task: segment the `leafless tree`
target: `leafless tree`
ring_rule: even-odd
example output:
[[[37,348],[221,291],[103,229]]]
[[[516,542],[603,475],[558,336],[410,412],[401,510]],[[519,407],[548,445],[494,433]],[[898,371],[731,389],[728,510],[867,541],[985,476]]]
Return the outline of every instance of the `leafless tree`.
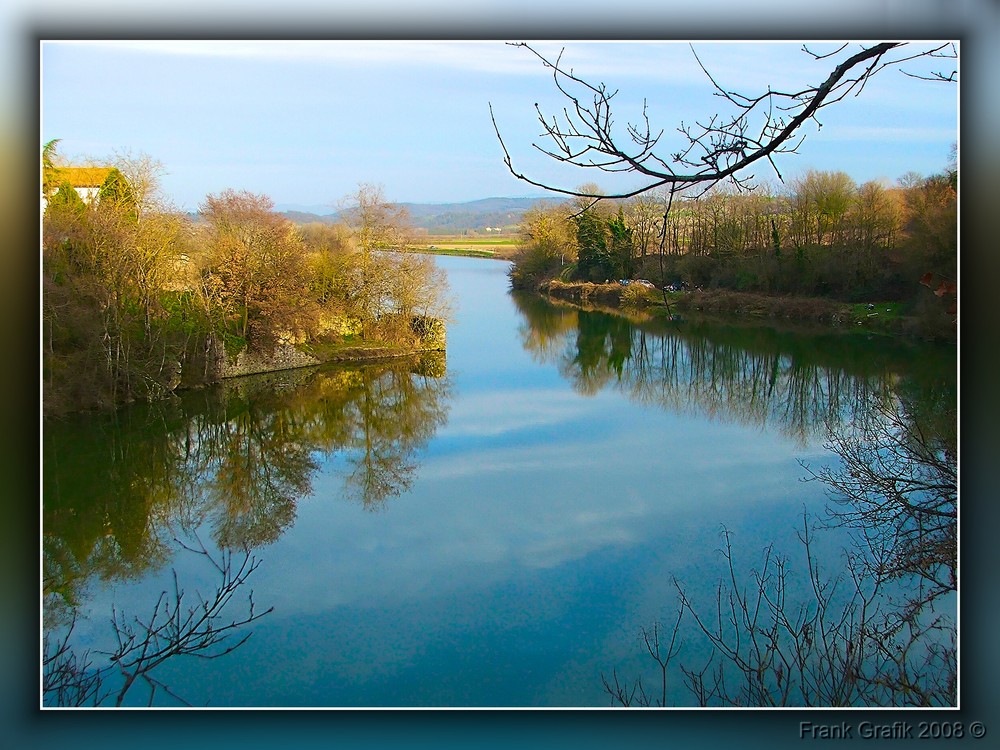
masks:
[[[668,667],[679,652],[681,644],[678,638],[681,623],[685,609],[683,605],[678,608],[677,617],[670,631],[669,641],[664,649],[661,643],[661,628],[659,623],[654,623],[651,628],[642,628],[640,635],[649,656],[658,664],[660,671],[660,695],[655,704],[651,702],[651,697],[647,694],[640,677],[630,687],[627,683],[622,683],[616,671],[613,671],[611,682],[602,673],[602,680],[605,691],[611,696],[612,705],[631,706],[647,706],[654,705],[664,708],[667,704]]]
[[[672,195],[688,187],[700,193],[728,178],[739,187],[749,187],[754,177],[745,171],[766,161],[780,178],[781,174],[774,160],[776,156],[797,151],[803,141],[802,127],[827,107],[861,93],[869,79],[886,69],[898,69],[919,58],[942,59],[953,65],[958,56],[955,44],[919,45],[895,42],[885,42],[852,49],[847,43],[832,52],[820,54],[803,45],[802,51],[813,60],[828,60],[834,67],[820,83],[786,90],[773,86],[758,94],[745,94],[725,89],[694,54],[715,93],[732,110],[730,114],[713,114],[692,124],[680,123],[681,147],[669,154],[662,153],[661,143],[665,130],[652,125],[645,102],[638,122],[629,122],[623,131],[617,124],[612,102],[618,91],[582,78],[563,62],[564,50],[553,60],[524,42],[512,45],[530,51],[551,71],[555,88],[566,101],[560,116],[548,116],[535,104],[543,144],[534,147],[556,162],[607,173],[628,173],[643,178],[639,188],[601,194],[541,182],[516,169],[491,107],[494,127],[504,152],[504,161],[511,173],[522,181],[554,192],[594,199],[626,198],[661,187]],[[957,72],[910,73],[926,80],[957,81]]]
[[[917,582],[906,603],[906,613],[916,613],[935,600],[957,590],[957,533],[958,511],[957,453],[953,435],[932,435],[932,429],[907,412],[899,400],[873,397],[852,424],[829,430],[827,445],[840,459],[840,464],[807,471],[828,486],[834,504],[829,508],[830,524],[851,528],[857,546],[870,568],[868,574],[877,581],[906,580]],[[951,424],[953,411],[947,411],[941,422]]]
[[[744,582],[734,557],[729,530],[723,532],[726,577],[717,587],[714,606],[706,610],[696,602],[682,582],[674,581],[682,611],[688,613],[708,642],[711,658],[701,671],[681,665],[685,683],[699,705],[776,706],[953,706],[957,695],[957,622],[945,598],[957,591],[957,445],[948,401],[924,414],[909,406],[904,396],[872,396],[853,422],[828,425],[828,446],[839,462],[809,472],[809,478],[825,483],[833,501],[822,527],[847,527],[855,542],[845,553],[845,570],[832,577],[821,571],[813,554],[813,529],[805,514],[799,537],[805,556],[804,565],[795,566],[768,547],[760,567]],[[612,684],[604,680],[605,689],[619,705],[652,705],[639,680],[630,688],[614,672]],[[791,584],[793,574],[805,572],[806,586]],[[651,655],[666,675],[664,660],[650,649]]]
[[[853,554],[848,557],[846,573],[831,577],[822,572],[813,553],[812,529],[806,515],[799,536],[805,556],[806,581],[794,581],[794,573],[803,571],[767,547],[760,567],[744,581],[733,553],[730,530],[724,529],[722,552],[727,565],[725,575],[716,588],[713,606],[706,609],[694,601],[684,583],[674,580],[681,608],[666,656],[662,656],[654,631],[652,646],[647,631],[643,631],[649,653],[660,668],[664,688],[661,698],[653,702],[639,678],[631,684],[613,673],[612,682],[601,676],[614,706],[665,706],[667,673],[682,616],[687,613],[695,623],[694,633],[706,638],[711,656],[701,670],[680,664],[685,686],[699,706],[780,707],[953,706],[957,695],[957,666],[954,621],[945,615],[927,617],[925,613],[897,608],[890,595],[888,581],[872,577],[870,566]],[[804,582],[803,596],[796,597]]]
[[[228,333],[244,340],[250,350],[270,352],[284,339],[305,337],[315,330],[317,311],[309,293],[305,249],[292,223],[274,211],[273,201],[268,196],[244,191],[227,190],[207,196],[199,209],[207,224],[204,265],[201,271],[202,294],[211,316],[218,319]]]
[[[72,624],[62,639],[57,640],[47,635],[43,642],[43,701],[49,706],[97,706],[113,700],[115,706],[121,706],[126,695],[137,682],[143,682],[149,689],[148,704],[152,705],[158,689],[181,703],[187,703],[153,675],[153,670],[175,656],[192,656],[204,659],[215,659],[230,653],[244,644],[252,634],[238,632],[251,623],[270,613],[273,607],[261,612],[256,609],[252,590],[248,596],[247,613],[240,618],[224,619],[224,613],[236,594],[260,563],[248,550],[234,560],[233,550],[225,549],[214,557],[196,537],[196,547],[177,541],[183,548],[204,557],[217,572],[219,580],[216,591],[207,599],[196,593],[194,602],[188,600],[174,570],[172,591],[162,591],[147,620],[137,616],[129,617],[114,609],[111,623],[118,646],[111,651],[75,653],[69,642],[72,631]],[[95,668],[94,656],[107,657],[109,663]]]
[[[673,581],[682,610],[695,624],[694,632],[707,639],[710,657],[701,670],[679,665],[687,687],[698,705],[775,706],[951,706],[957,697],[957,623],[949,597],[957,591],[957,437],[951,396],[943,391],[936,400],[911,399],[902,385],[895,394],[871,394],[851,422],[827,422],[827,445],[838,461],[814,470],[806,466],[808,478],[824,482],[832,499],[827,518],[814,525],[804,513],[799,538],[805,561],[797,565],[768,547],[759,568],[744,576],[734,556],[730,530],[724,530],[722,552],[727,569],[715,592],[714,607],[700,603],[683,582]],[[813,552],[815,528],[846,527],[855,543],[844,551],[846,565],[838,575],[821,571]],[[639,680],[632,689],[614,673],[613,684],[603,681],[617,705],[652,705]],[[664,661],[651,651],[654,661],[665,671]]]
[[[168,211],[167,199],[162,190],[161,178],[166,174],[166,169],[162,162],[144,153],[135,153],[129,149],[114,151],[113,157],[109,161],[119,169],[127,180],[135,199],[137,210],[140,216],[149,211]]]
[[[954,63],[958,55],[955,44],[913,45],[896,42],[885,42],[853,49],[847,43],[832,52],[821,54],[802,46],[803,53],[814,60],[828,60],[835,66],[821,83],[786,90],[772,86],[757,94],[745,94],[723,88],[694,53],[712,88],[730,110],[729,114],[716,113],[690,124],[682,121],[676,129],[682,138],[680,148],[667,154],[661,142],[666,131],[651,124],[646,101],[638,122],[628,122],[623,130],[617,124],[612,102],[618,91],[576,75],[563,61],[564,50],[553,60],[524,42],[512,45],[529,51],[551,70],[555,88],[566,102],[560,116],[548,116],[535,104],[543,145],[533,144],[539,152],[559,163],[610,174],[629,174],[641,178],[638,187],[618,192],[604,192],[584,186],[571,188],[537,180],[516,168],[491,106],[491,118],[510,173],[520,180],[549,191],[589,199],[589,206],[602,200],[628,198],[660,188],[665,194],[658,253],[661,279],[670,213],[676,196],[697,197],[722,181],[730,181],[739,189],[751,189],[755,176],[747,170],[766,162],[781,180],[775,156],[798,151],[804,138],[802,126],[815,120],[823,109],[861,93],[869,79],[885,69],[898,68],[921,58],[941,59]],[[958,72],[912,74],[925,80],[956,81]],[[665,290],[662,302],[671,310]]]
[[[389,202],[381,185],[368,183],[360,183],[356,192],[345,198],[344,214],[353,232],[359,249],[366,254],[380,250],[405,250],[411,243],[412,228],[406,207]]]
[[[750,586],[742,584],[736,572],[729,530],[724,531],[724,555],[727,565],[728,585],[719,584],[716,594],[716,608],[707,616],[699,614],[681,583],[674,581],[680,598],[720,658],[712,687],[705,695],[725,705],[756,706],[851,706],[863,701],[861,676],[879,592],[860,576],[849,563],[849,584],[842,593],[839,579],[824,579],[812,554],[809,525],[805,519],[800,536],[805,554],[811,598],[795,606],[789,600],[789,561],[776,555],[770,546],[765,552],[761,568],[753,572]]]
[[[105,684],[106,669],[95,669],[90,650],[77,654],[69,643],[76,621],[75,612],[73,618],[63,637],[57,640],[47,633],[43,641],[43,663],[42,686],[43,699],[46,704],[62,707],[78,707],[102,704],[110,694],[110,690]]]

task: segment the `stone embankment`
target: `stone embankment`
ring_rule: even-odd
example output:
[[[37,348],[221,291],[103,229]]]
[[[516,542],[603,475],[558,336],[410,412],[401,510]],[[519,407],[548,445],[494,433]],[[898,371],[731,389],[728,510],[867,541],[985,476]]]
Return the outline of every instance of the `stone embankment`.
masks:
[[[416,315],[410,322],[410,327],[420,343],[416,346],[403,348],[386,346],[347,347],[339,346],[318,356],[308,353],[291,342],[279,343],[271,354],[242,350],[234,356],[226,354],[218,364],[218,378],[223,379],[314,366],[330,361],[362,361],[430,352],[446,351],[447,335],[445,322],[439,319]],[[216,345],[216,351],[222,351],[221,345]]]
[[[241,351],[234,357],[227,356],[221,365],[219,373],[219,377],[223,379],[261,373],[299,368],[321,364],[320,360],[305,353],[290,344],[279,344],[271,355],[267,355],[251,352],[245,349]]]

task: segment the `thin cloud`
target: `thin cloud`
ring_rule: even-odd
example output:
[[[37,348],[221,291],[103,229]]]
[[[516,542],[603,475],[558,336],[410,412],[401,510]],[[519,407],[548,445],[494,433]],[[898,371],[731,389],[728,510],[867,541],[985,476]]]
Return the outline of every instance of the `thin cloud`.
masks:
[[[495,73],[529,73],[538,67],[536,62],[517,55],[501,41],[467,42],[405,41],[315,41],[163,40],[128,40],[130,41],[52,42],[47,44],[81,44],[137,53],[263,61],[366,66],[420,66]]]
[[[494,40],[459,42],[426,40],[401,41],[357,40],[328,41],[308,40],[94,40],[90,41],[48,41],[43,44],[83,45],[136,53],[224,59],[364,66],[416,66],[505,75],[532,75],[548,77],[551,73],[531,52],[512,47],[513,40]],[[690,83],[708,81],[696,64],[687,42],[529,42],[540,53],[554,61],[564,49],[563,63],[567,69],[594,82],[606,82],[613,87],[615,79],[633,78]]]
[[[478,437],[495,436],[563,423],[580,418],[593,406],[586,402],[582,404],[570,394],[555,389],[545,390],[532,390],[523,389],[497,392],[471,400],[461,401],[453,407],[448,424],[440,434],[452,437]]]

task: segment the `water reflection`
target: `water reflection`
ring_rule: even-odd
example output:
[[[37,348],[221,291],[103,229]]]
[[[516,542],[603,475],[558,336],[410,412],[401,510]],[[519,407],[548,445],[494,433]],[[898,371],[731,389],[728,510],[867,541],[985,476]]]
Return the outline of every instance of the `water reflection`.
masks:
[[[202,557],[217,574],[213,593],[196,590],[191,598],[174,568],[172,591],[163,590],[146,612],[140,614],[113,607],[109,617],[114,640],[107,650],[78,649],[72,642],[75,616],[61,630],[61,636],[48,629],[43,638],[42,669],[42,699],[45,706],[76,707],[111,705],[120,706],[136,699],[136,685],[144,688],[144,705],[153,706],[158,693],[184,705],[191,705],[162,681],[159,668],[180,656],[196,656],[201,659],[210,660],[225,656],[242,647],[253,633],[245,627],[272,613],[273,607],[262,610],[255,605],[252,590],[247,593],[242,614],[234,615],[230,606],[261,562],[245,550],[241,559],[235,559],[232,550],[223,550],[215,557],[196,539],[197,548],[179,541],[183,548]]]
[[[196,392],[175,405],[137,406],[108,417],[45,425],[45,587],[53,599],[82,602],[76,645],[104,647],[111,607],[146,618],[174,567],[187,591],[213,592],[213,580],[172,543],[179,527],[198,529],[207,545],[279,542],[262,551],[256,586],[261,608],[276,607],[239,654],[217,663],[184,659],[163,673],[163,679],[191,702],[230,705],[606,705],[598,674],[642,675],[644,651],[632,658],[636,629],[660,617],[676,574],[712,606],[720,522],[737,530],[739,560],[755,566],[761,546],[774,541],[792,555],[795,519],[804,505],[822,513],[823,489],[803,482],[797,459],[820,460],[819,439],[803,452],[770,429],[809,435],[824,430],[823,414],[845,415],[861,401],[854,394],[894,392],[909,418],[955,430],[934,403],[954,402],[954,378],[927,352],[843,340],[586,314],[531,298],[509,307],[502,268],[493,287],[471,280],[449,353],[458,386],[418,363],[235,380],[226,391]],[[840,544],[823,543],[823,564],[841,561]],[[701,668],[705,662],[694,639],[683,663]],[[128,586],[100,581],[149,573]],[[729,423],[747,422],[752,430],[730,429]],[[675,419],[672,412],[688,412],[697,419]]]
[[[638,403],[753,426],[775,428],[803,444],[821,441],[834,459],[803,471],[821,481],[831,502],[826,511],[827,534],[836,526],[848,530],[841,579],[850,583],[834,598],[837,563],[828,581],[809,562],[807,586],[786,583],[802,575],[783,557],[770,573],[745,572],[725,551],[729,569],[720,571],[723,585],[696,606],[691,600],[705,595],[700,583],[678,584],[679,614],[662,633],[657,623],[641,628],[642,676],[623,681],[614,665],[602,676],[613,705],[811,705],[954,705],[957,625],[950,604],[957,589],[957,372],[954,350],[858,336],[803,334],[706,322],[667,323],[650,316],[628,316],[549,302],[535,295],[515,295],[522,343],[536,361],[554,365],[579,394],[590,395],[612,388]],[[808,555],[814,553],[807,530],[815,520],[806,519],[800,536]],[[802,675],[792,675],[789,664],[800,665]],[[659,691],[646,693],[643,677]],[[691,667],[709,662],[704,672]]]
[[[343,495],[373,510],[411,486],[418,461],[416,454],[446,421],[451,390],[442,354],[429,354],[419,358],[366,366],[305,370],[241,379],[167,403],[137,405],[109,414],[48,423],[44,429],[43,572],[47,622],[66,622],[80,602],[80,589],[90,580],[131,580],[165,565],[173,554],[175,536],[207,527],[216,546],[222,549],[253,549],[273,542],[294,522],[298,500],[310,493],[315,472],[335,453],[346,465]]]
[[[514,302],[522,317],[519,329],[523,345],[537,362],[555,364],[577,392],[588,396],[612,387],[634,401],[681,413],[691,413],[752,426],[775,428],[802,444],[823,437],[829,429],[849,418],[861,405],[904,391],[917,410],[938,413],[932,406],[935,400],[955,401],[954,361],[904,344],[839,334],[803,335],[761,327],[744,327],[687,321],[679,324],[648,316],[628,316],[553,303],[537,295],[513,293]]]

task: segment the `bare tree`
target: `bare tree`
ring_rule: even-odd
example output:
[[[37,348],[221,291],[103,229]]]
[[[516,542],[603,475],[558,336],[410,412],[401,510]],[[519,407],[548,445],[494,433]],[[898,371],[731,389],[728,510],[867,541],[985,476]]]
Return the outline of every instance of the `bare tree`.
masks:
[[[551,72],[554,86],[565,102],[560,115],[549,116],[535,104],[542,142],[533,144],[538,151],[558,163],[608,174],[626,174],[640,178],[639,186],[628,190],[604,192],[584,186],[571,188],[539,180],[516,168],[491,105],[490,109],[494,128],[504,153],[504,162],[513,176],[525,182],[553,192],[590,199],[591,205],[602,200],[628,198],[661,188],[666,194],[659,239],[659,272],[662,280],[670,214],[676,196],[697,197],[721,182],[730,181],[740,190],[753,188],[755,175],[748,170],[766,164],[782,179],[775,157],[798,151],[804,139],[803,126],[816,119],[823,109],[862,92],[870,78],[887,69],[901,70],[918,60],[943,60],[954,66],[958,56],[956,44],[919,45],[896,42],[884,42],[855,48],[846,44],[829,53],[818,53],[803,45],[802,51],[814,61],[827,61],[834,67],[820,83],[787,89],[769,85],[764,92],[747,94],[727,89],[714,78],[695,53],[695,58],[728,113],[715,113],[689,124],[682,121],[676,129],[680,136],[680,146],[672,151],[662,142],[665,130],[652,124],[645,101],[639,119],[620,127],[612,103],[618,91],[579,76],[563,62],[564,50],[553,60],[524,42],[512,45],[529,51]],[[957,70],[907,72],[911,77],[934,81],[957,81]],[[663,303],[671,310],[664,290]]]
[[[665,132],[651,124],[645,103],[638,123],[629,122],[623,131],[616,124],[612,102],[618,92],[601,83],[592,83],[574,73],[563,61],[564,49],[553,61],[526,43],[512,45],[530,51],[552,72],[554,86],[566,101],[560,116],[548,116],[535,105],[544,145],[534,147],[557,162],[607,173],[628,173],[643,178],[638,188],[603,195],[541,182],[516,169],[491,107],[494,127],[504,151],[504,162],[516,178],[553,192],[592,198],[626,198],[661,187],[673,194],[689,186],[702,191],[723,180],[730,180],[740,187],[749,187],[753,178],[746,170],[766,161],[780,178],[781,174],[773,158],[778,155],[797,151],[803,140],[802,126],[816,119],[821,110],[860,93],[870,78],[886,69],[897,68],[921,57],[957,61],[955,44],[924,46],[885,41],[853,51],[846,44],[831,53],[818,54],[803,45],[802,51],[814,60],[828,60],[835,66],[821,83],[787,90],[772,86],[757,94],[745,94],[725,89],[695,56],[715,92],[732,110],[731,115],[713,114],[704,120],[677,126],[683,146],[669,154],[662,153],[661,140]],[[956,81],[957,72],[910,75],[928,80]]]
[[[126,695],[137,682],[143,682],[149,689],[148,704],[152,705],[158,689],[181,703],[187,703],[152,674],[156,668],[176,656],[192,656],[204,659],[215,659],[230,653],[245,643],[252,633],[245,633],[233,640],[241,629],[271,612],[273,607],[261,612],[256,609],[252,590],[248,596],[247,613],[240,618],[224,619],[224,614],[236,594],[260,563],[245,550],[241,559],[234,559],[232,550],[225,549],[215,558],[199,540],[195,548],[178,541],[182,547],[204,557],[217,572],[219,579],[216,591],[208,599],[196,594],[196,601],[189,603],[174,571],[173,590],[162,592],[147,619],[126,616],[115,609],[112,618],[112,626],[118,645],[113,651],[76,654],[69,644],[72,624],[62,639],[55,640],[46,635],[43,644],[43,700],[47,705],[64,706],[100,705],[110,700],[121,707]],[[106,656],[110,663],[100,667],[94,667],[94,655]]]
[[[310,297],[303,244],[292,223],[275,212],[272,200],[267,196],[242,191],[226,190],[221,193],[207,196],[200,209],[207,222],[205,267],[201,270],[202,292],[213,315],[221,317],[222,327],[243,340],[252,349],[269,352],[283,340],[301,338],[311,332],[315,326],[316,308]]]
[[[880,581],[915,580],[917,589],[905,600],[904,613],[916,613],[938,598],[957,590],[957,531],[958,513],[957,452],[953,434],[940,436],[905,411],[904,405],[898,401],[873,398],[852,425],[830,430],[827,445],[841,460],[840,464],[809,471],[811,476],[826,484],[835,503],[829,510],[831,524],[850,528],[872,578]]]
[[[57,641],[47,633],[43,642],[43,663],[42,686],[43,701],[48,705],[63,707],[80,707],[90,705],[96,706],[104,703],[112,691],[105,685],[104,678],[108,669],[95,669],[90,650],[77,654],[69,643],[76,621],[75,613],[63,637]]]
[[[659,667],[663,693],[654,701],[639,679],[631,683],[614,673],[611,681],[602,675],[603,686],[615,706],[666,706],[667,667],[674,657],[681,619],[687,613],[695,624],[693,634],[706,638],[710,656],[701,670],[680,664],[685,686],[699,706],[779,707],[954,706],[957,694],[957,658],[954,621],[945,615],[927,616],[919,611],[898,608],[892,598],[888,579],[873,576],[871,566],[859,555],[849,555],[845,574],[828,577],[814,558],[812,530],[806,515],[799,536],[806,564],[800,569],[768,547],[759,568],[751,571],[748,582],[739,574],[728,528],[723,530],[724,577],[715,590],[714,605],[706,608],[694,601],[684,583],[674,580],[681,609],[665,654],[659,644],[658,631],[642,630],[648,653]]]
[[[678,608],[677,617],[670,631],[669,640],[664,649],[661,639],[661,625],[655,622],[651,628],[642,628],[640,635],[648,654],[660,667],[660,695],[654,704],[644,687],[640,676],[630,687],[627,682],[623,684],[614,670],[611,682],[602,673],[602,680],[605,690],[611,697],[613,705],[620,705],[624,707],[654,705],[665,708],[667,701],[668,667],[679,652],[681,646],[678,637],[685,609],[683,605]]]
[[[166,199],[162,191],[161,179],[167,172],[162,162],[144,153],[137,153],[127,150],[115,151],[110,161],[126,178],[134,196],[140,217],[148,211],[167,210]]]
[[[649,249],[657,244],[658,237],[662,234],[663,208],[666,202],[663,196],[651,192],[631,198],[625,205],[625,214],[633,233],[636,249],[640,258],[645,258]]]
[[[406,208],[388,201],[381,185],[362,183],[354,193],[348,196],[345,215],[354,234],[359,248],[365,254],[380,250],[405,250],[411,242],[410,237],[412,231],[408,212]]]
[[[743,580],[733,553],[730,530],[723,529],[725,571],[710,608],[698,603],[683,583],[674,581],[681,607],[696,624],[695,632],[707,639],[711,656],[702,670],[679,666],[698,705],[776,706],[950,706],[957,697],[957,622],[946,597],[957,592],[957,444],[952,410],[945,398],[941,406],[923,414],[903,397],[872,396],[853,423],[829,426],[827,447],[839,457],[836,464],[808,472],[827,486],[834,502],[823,525],[846,527],[852,534],[854,546],[845,551],[845,571],[832,577],[820,570],[813,552],[813,527],[805,514],[799,536],[805,564],[797,566],[767,547],[760,567]],[[603,677],[605,690],[618,705],[653,705],[639,679],[631,687],[614,673],[612,683]],[[674,636],[666,657],[646,646],[664,674],[673,653]]]
[[[388,202],[380,185],[361,184],[356,192],[346,198],[345,216],[358,252],[349,254],[342,265],[343,283],[340,288],[347,298],[345,307],[349,315],[360,321],[362,336],[397,344],[412,343],[414,339],[423,339],[431,330],[421,326],[439,326],[449,314],[450,303],[446,296],[446,279],[431,258],[406,254],[412,243],[412,228],[406,207]]]

